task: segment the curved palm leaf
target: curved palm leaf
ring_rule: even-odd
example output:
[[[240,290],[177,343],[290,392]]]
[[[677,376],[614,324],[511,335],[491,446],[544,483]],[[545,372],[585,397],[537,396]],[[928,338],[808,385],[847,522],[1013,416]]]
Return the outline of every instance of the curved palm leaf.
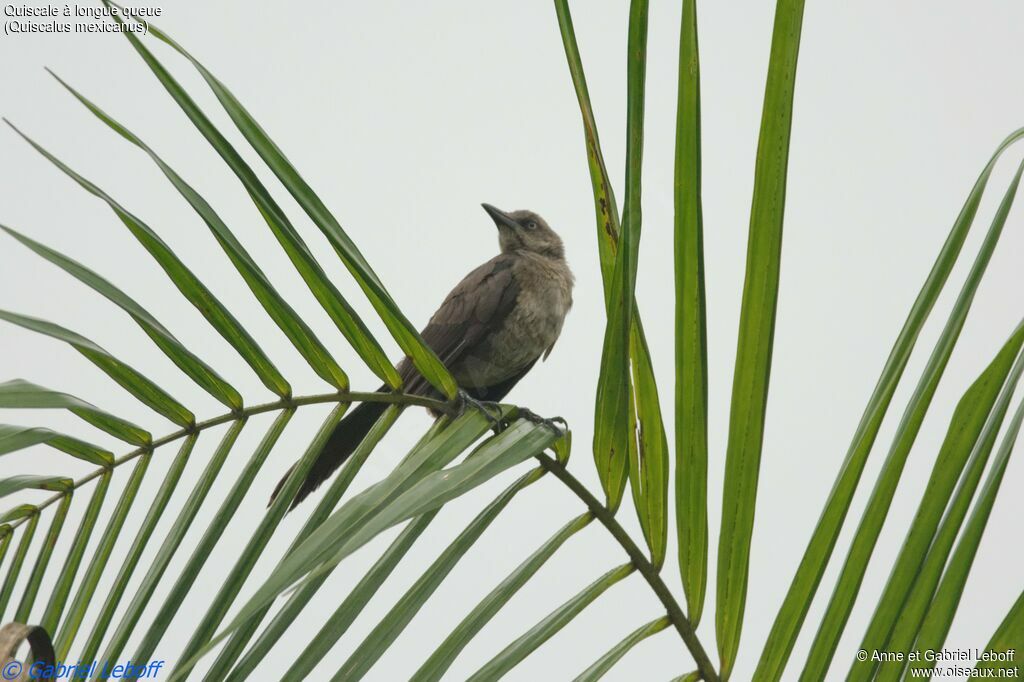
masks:
[[[632,632],[582,673],[575,678],[574,682],[595,682],[600,679],[623,657],[634,647],[645,639],[667,628],[671,623],[667,617],[661,617],[644,625]]]
[[[152,442],[152,437],[149,432],[126,420],[108,413],[86,402],[68,394],[50,390],[23,380],[17,379],[0,384],[0,408],[67,409],[92,425],[130,444],[145,446]],[[4,437],[0,435],[0,443]]]
[[[113,456],[109,451],[73,437],[54,432],[48,429],[39,427],[31,428],[0,424],[0,455],[43,443],[87,462],[103,466],[109,466],[114,463]]]

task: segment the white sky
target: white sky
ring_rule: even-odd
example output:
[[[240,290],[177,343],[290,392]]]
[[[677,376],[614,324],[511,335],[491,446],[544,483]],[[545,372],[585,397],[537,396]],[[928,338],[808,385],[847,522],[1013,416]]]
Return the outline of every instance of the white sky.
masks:
[[[496,252],[494,229],[478,203],[538,210],[563,235],[577,279],[576,304],[554,354],[517,387],[509,399],[567,418],[576,432],[572,470],[597,490],[589,448],[603,319],[591,197],[579,117],[550,3],[388,2],[242,3],[169,3],[159,23],[229,85],[332,208],[412,320],[422,324],[461,275]],[[1024,122],[1024,91],[1018,85],[1024,4],[989,2],[808,3],[798,74],[774,363],[744,631],[735,679],[747,680],[892,342],[967,192],[998,141]],[[0,112],[149,222],[252,331],[301,395],[327,390],[259,307],[204,226],[145,157],[94,120],[41,70],[48,65],[147,141],[205,195],[363,390],[377,385],[312,298],[229,171],[193,129],[122,38],[114,35],[4,36],[0,40]],[[771,2],[700,5],[706,267],[709,312],[711,558],[716,554],[729,400],[757,132],[771,29]],[[270,398],[250,370],[182,297],[103,204],[81,191],[6,129],[0,132],[0,220],[87,264],[132,294],[255,403]],[[1014,213],[910,460],[829,678],[843,678],[917,503],[955,403],[1018,322],[1024,241],[1019,210]],[[651,3],[643,237],[638,295],[667,411],[673,382],[671,194],[679,3]],[[545,479],[517,497],[366,679],[406,678],[485,592],[582,507],[557,481]],[[50,319],[86,335],[156,380],[204,418],[220,407],[183,376],[120,311],[6,237],[0,240],[0,307]],[[559,603],[626,557],[596,524],[572,539],[465,651],[449,677],[462,680]],[[1012,461],[947,646],[983,647],[1021,588],[1024,554],[1017,539],[1024,501],[1012,492],[1024,474],[1020,459]],[[610,591],[507,679],[556,680],[576,675],[629,631],[661,613],[646,585],[636,574]],[[0,380],[19,377],[72,393],[163,434],[170,428],[65,345],[0,325]],[[626,2],[574,2],[576,26],[606,155],[622,196]],[[326,410],[306,407],[294,420],[156,655],[172,663],[263,510],[264,495],[304,446]],[[513,471],[445,509],[320,669],[328,677],[437,553],[515,475]],[[390,533],[344,563],[260,670],[260,679],[277,679],[390,539]],[[850,520],[857,520],[906,401],[966,270],[962,264],[919,346],[867,468]],[[637,647],[608,680],[667,679],[694,668],[678,639],[667,631]],[[383,340],[386,334],[319,233],[276,183],[273,190],[321,261]],[[429,422],[422,414],[408,414],[361,472],[356,489],[384,475]],[[3,472],[84,474],[90,467],[40,448],[4,457]],[[241,140],[187,64],[162,48],[157,52],[233,140]],[[1021,151],[1013,150],[993,179],[965,253],[972,256]],[[839,567],[828,571],[785,677],[795,679]],[[50,425],[114,445],[68,415],[3,412],[3,422]],[[254,417],[227,463],[226,487],[271,421]],[[303,518],[292,514],[255,576],[264,576]],[[158,451],[140,502],[149,499],[173,451]],[[709,603],[698,634],[714,650],[713,603]],[[223,431],[204,435],[193,456],[201,466]],[[673,543],[664,579],[680,594]],[[180,504],[202,467],[191,466],[175,499]],[[122,538],[125,551],[146,506],[140,503]],[[101,529],[126,476],[121,472],[100,521]],[[208,502],[192,529],[202,528],[216,507]],[[27,494],[4,500],[4,506],[43,497]],[[57,570],[50,568],[41,593],[47,595]],[[116,553],[99,594],[116,574]],[[243,142],[238,148],[269,178]],[[63,541],[78,524],[73,510]],[[836,549],[845,552],[853,522]],[[620,515],[636,531],[633,512]]]

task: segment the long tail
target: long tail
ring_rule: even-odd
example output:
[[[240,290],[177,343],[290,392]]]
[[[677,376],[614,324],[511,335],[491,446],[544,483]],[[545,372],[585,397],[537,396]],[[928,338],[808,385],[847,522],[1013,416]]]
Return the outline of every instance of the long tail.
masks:
[[[293,509],[314,491],[338,469],[354,451],[386,409],[388,404],[364,402],[358,405],[339,422],[302,483],[289,508]],[[274,489],[269,502],[273,503],[297,464],[294,463]]]

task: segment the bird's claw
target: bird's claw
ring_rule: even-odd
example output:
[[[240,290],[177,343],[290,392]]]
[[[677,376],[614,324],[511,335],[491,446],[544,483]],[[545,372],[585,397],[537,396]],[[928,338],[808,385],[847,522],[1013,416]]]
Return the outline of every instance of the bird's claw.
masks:
[[[474,398],[461,388],[458,393],[457,402],[458,413],[460,414],[470,407],[480,412],[489,422],[492,430],[497,434],[502,432],[508,427],[510,420],[505,419],[499,404],[491,401],[481,401]],[[515,413],[515,418],[522,418],[534,424],[546,426],[560,436],[569,430],[567,420],[559,416],[548,418],[542,417],[528,408],[518,407]]]
[[[526,408],[519,407],[517,413],[517,417],[522,418],[535,424],[544,425],[554,431],[559,435],[561,435],[568,430],[568,424],[566,420],[559,416],[548,418],[543,417]]]
[[[497,433],[503,430],[505,425],[502,421],[502,411],[500,407],[497,403],[486,401],[480,401],[472,397],[464,390],[460,389],[458,393],[458,410],[460,414],[468,407],[472,407],[481,413],[489,422],[492,429]]]

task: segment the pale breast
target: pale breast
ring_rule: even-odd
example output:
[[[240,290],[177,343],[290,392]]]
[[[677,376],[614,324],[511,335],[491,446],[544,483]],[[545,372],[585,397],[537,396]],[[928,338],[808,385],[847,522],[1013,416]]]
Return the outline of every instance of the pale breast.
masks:
[[[512,273],[520,289],[514,312],[506,322],[509,343],[521,346],[531,360],[547,351],[559,337],[566,316],[572,304],[573,278],[565,264],[534,254],[526,254],[516,265]]]
[[[456,379],[465,385],[493,385],[514,376],[549,351],[560,335],[565,318],[572,304],[573,278],[565,264],[537,254],[524,254],[513,267],[513,276],[519,292],[515,304],[500,328],[461,363]]]

